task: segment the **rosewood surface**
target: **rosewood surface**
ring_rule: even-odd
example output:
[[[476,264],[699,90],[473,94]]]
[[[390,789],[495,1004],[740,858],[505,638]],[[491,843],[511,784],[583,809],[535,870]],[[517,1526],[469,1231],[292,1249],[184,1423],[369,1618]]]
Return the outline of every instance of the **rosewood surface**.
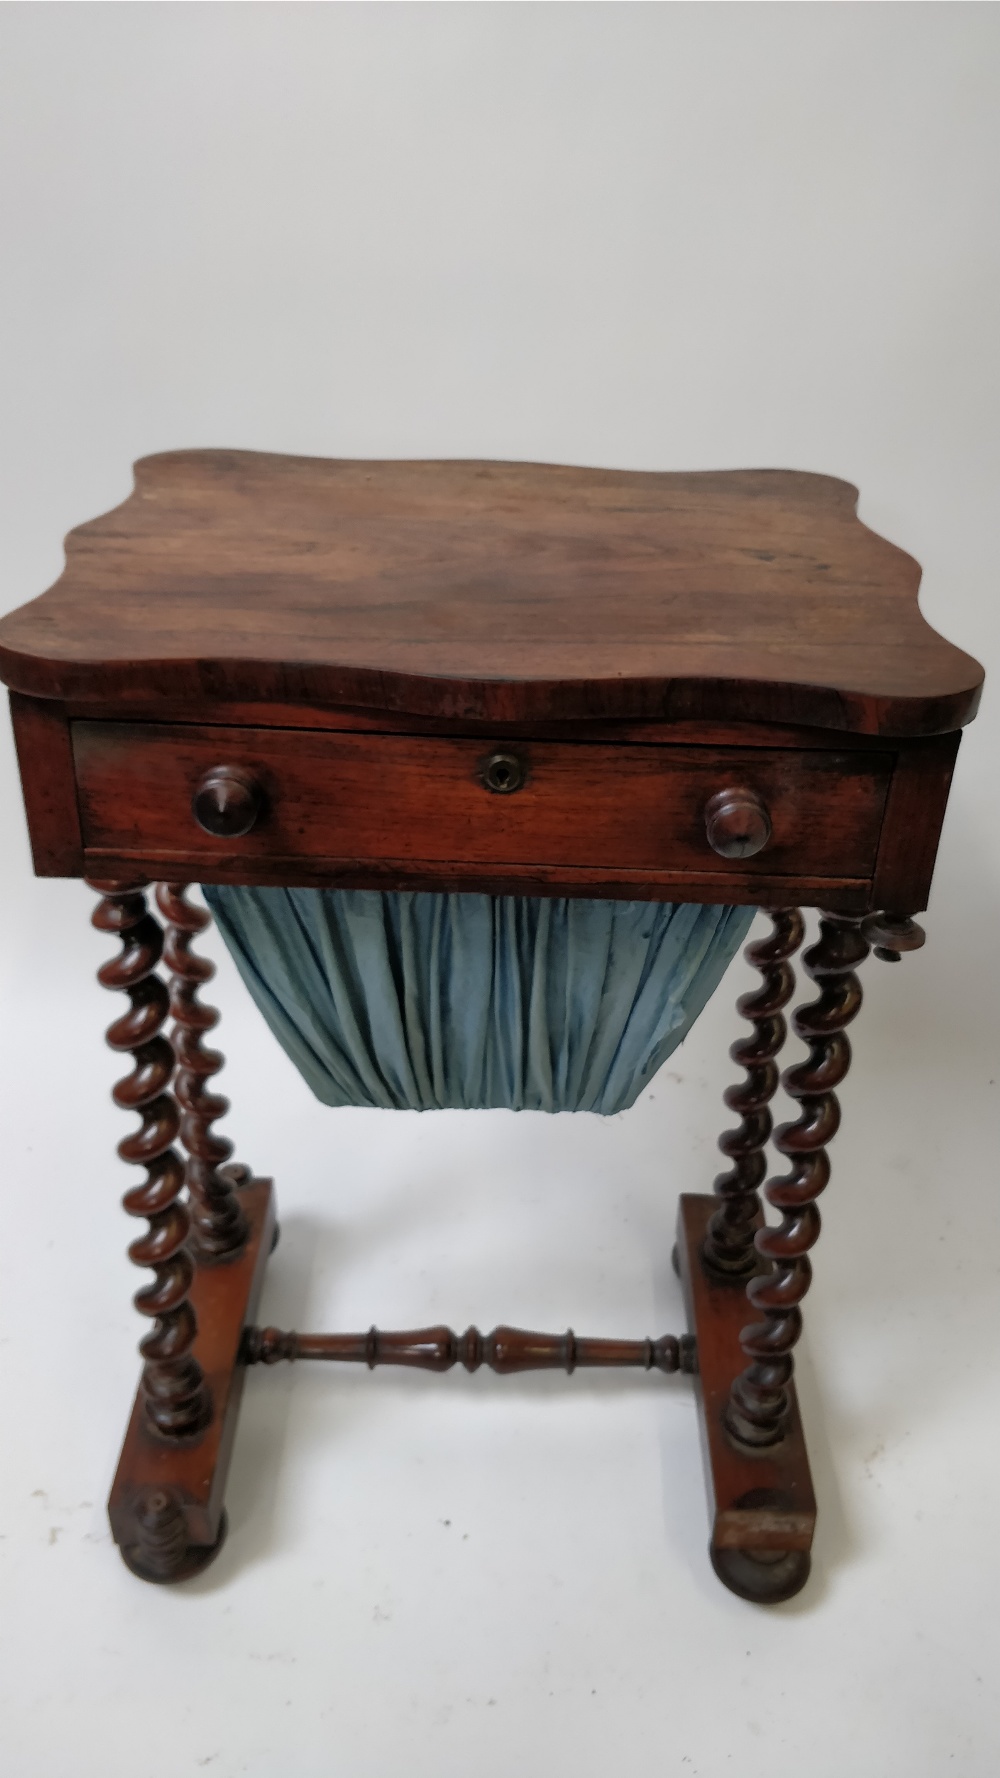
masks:
[[[818,1240],[821,1222],[816,1200],[830,1180],[829,1146],[839,1129],[841,1112],[836,1090],[850,1069],[851,1049],[845,1030],[861,1010],[862,988],[856,971],[870,951],[857,918],[823,912],[818,942],[803,953],[803,968],[820,990],[817,998],[794,1012],[793,1031],[809,1046],[806,1060],[787,1069],[781,1080],[786,1092],[799,1105],[799,1117],[775,1131],[774,1145],[789,1162],[789,1172],[771,1179],[764,1189],[767,1202],[782,1214],[779,1226],[761,1226],[754,1238],[755,1252],[770,1265],[746,1285],[750,1307],[762,1317],[742,1330],[741,1345],[751,1362],[734,1382],[726,1423],[731,1435],[752,1447],[776,1444],[783,1438],[790,1411],[793,1352],[802,1328],[801,1302],[811,1283],[810,1251]]]
[[[141,1119],[119,1152],[147,1170],[124,1204],[149,1224],[129,1252],[154,1275],[135,1300],[154,1325],[142,1342],[144,1369],[109,1507],[127,1564],[147,1581],[183,1580],[210,1561],[224,1536],[223,1492],[246,1363],[292,1358],[512,1371],[602,1364],[697,1372],[716,1573],[733,1590],[761,1604],[791,1597],[807,1579],[815,1506],[791,1373],[838,1105],[850,1052],[844,1029],[861,1004],[856,969],[869,949],[890,962],[917,947],[962,724],[974,716],[983,672],[920,616],[917,563],[858,522],[855,489],[831,478],[775,471],[667,475],[496,463],[351,463],[196,450],[141,461],[130,499],[68,537],[66,570],[53,589],[0,622],[0,674],[8,685],[36,873],[88,877],[102,896],[94,921],[123,946],[100,979],[129,996],[108,1040],[134,1062],[114,1096]],[[738,1121],[719,1141],[729,1163],[712,1197],[682,1197],[677,1250],[690,1333],[651,1340],[603,1340],[511,1328],[303,1335],[255,1325],[256,1305],[274,1232],[270,1185],[227,1163],[232,1144],[213,1127],[228,1107],[213,1085],[223,1057],[204,1042],[218,1016],[199,996],[213,971],[193,946],[208,917],[184,896],[188,881],[436,889],[742,903],[773,908],[773,932],[747,949],[763,985],[738,1003],[752,1029],[730,1051],[745,1075],[725,1096]],[[823,909],[820,941],[802,959],[820,994],[793,1016],[810,1053],[782,1077],[801,1114],[774,1134],[791,1168],[764,1188],[782,1223],[766,1227],[759,1197],[804,906]],[[166,936],[142,894],[153,879]]]
[[[690,1335],[628,1340],[577,1336],[572,1330],[556,1335],[502,1325],[484,1335],[473,1325],[460,1334],[443,1325],[404,1331],[385,1331],[373,1326],[364,1334],[306,1334],[269,1327],[247,1327],[242,1356],[246,1363],[273,1364],[280,1361],[312,1360],[399,1366],[445,1372],[459,1363],[471,1373],[485,1365],[500,1375],[534,1370],[563,1369],[568,1375],[581,1368],[639,1368],[649,1371],[693,1373],[697,1368],[696,1343]]]
[[[139,853],[161,861],[183,855],[207,870],[222,856],[231,867],[320,859],[341,866],[360,859],[399,865],[604,867],[656,876],[668,873],[717,874],[720,889],[742,873],[862,879],[873,874],[892,761],[887,752],[688,747],[517,740],[500,749],[488,740],[172,725],[75,722],[71,728],[83,837],[88,855]],[[708,805],[729,786],[744,786],[768,811],[768,841],[750,857],[728,857],[712,841]],[[259,813],[248,812],[249,827],[228,836],[207,830],[193,806],[209,776],[225,767],[235,788],[240,776],[259,792]],[[518,782],[500,795],[488,782],[489,762],[500,758]]]
[[[754,1237],[762,1213],[758,1191],[767,1171],[767,1145],[772,1133],[771,1103],[779,1085],[778,1057],[785,1042],[787,1027],[783,1011],[794,991],[795,977],[791,961],[804,938],[804,922],[798,908],[774,909],[771,934],[746,946],[743,957],[764,977],[761,987],[738,998],[737,1011],[754,1026],[751,1034],[738,1039],[730,1046],[730,1058],[745,1070],[745,1080],[727,1088],[723,1097],[728,1108],[739,1116],[740,1124],[719,1137],[718,1146],[731,1163],[730,1169],[716,1177],[713,1187],[720,1201],[708,1230],[702,1259],[712,1272],[725,1279],[745,1277],[757,1268]]]
[[[159,883],[156,893],[157,908],[166,924],[163,961],[170,974],[171,1041],[176,1062],[173,1090],[180,1112],[180,1138],[187,1155],[185,1177],[191,1212],[191,1245],[202,1261],[225,1259],[242,1249],[249,1231],[228,1166],[234,1143],[211,1127],[229,1111],[229,1100],[208,1087],[225,1062],[221,1053],[204,1045],[204,1037],[217,1026],[220,1014],[200,998],[200,991],[215,975],[215,964],[193,952],[193,939],[212,923],[208,912],[186,900],[186,884]]]
[[[678,1210],[677,1258],[687,1309],[689,1330],[696,1337],[698,1356],[696,1383],[711,1527],[710,1554],[719,1577],[733,1590],[758,1603],[776,1603],[800,1590],[807,1578],[816,1518],[816,1505],[793,1381],[788,1383],[782,1440],[767,1448],[748,1448],[733,1439],[727,1425],[732,1385],[744,1363],[741,1339],[748,1308],[743,1290],[713,1276],[701,1261],[707,1233],[716,1205],[712,1197],[682,1193]],[[767,1264],[759,1259],[757,1277],[764,1279]]]
[[[119,938],[122,951],[98,970],[101,986],[126,993],[130,1006],[108,1027],[107,1042],[114,1051],[131,1055],[133,1071],[115,1084],[112,1097],[121,1109],[139,1114],[140,1126],[117,1144],[121,1160],[145,1168],[145,1178],[126,1192],[122,1205],[130,1216],[147,1220],[149,1227],[129,1245],[129,1259],[154,1273],[133,1298],[136,1309],[153,1322],[140,1344],[145,1424],[163,1439],[175,1440],[201,1433],[211,1418],[212,1408],[201,1367],[192,1350],[197,1330],[190,1297],[194,1266],[189,1250],[190,1214],[182,1195],[185,1182],[184,1162],[174,1146],[180,1131],[180,1112],[170,1087],[175,1069],[175,1051],[162,1031],[169,1013],[169,993],[157,970],[163,952],[163,931],[147,905],[142,883],[91,882],[102,895],[91,920],[99,930]]]
[[[245,1326],[254,1319],[275,1230],[272,1181],[252,1178],[240,1190],[240,1204],[250,1232],[242,1251],[224,1265],[197,1265],[189,1294],[198,1329],[193,1351],[200,1365],[212,1406],[212,1417],[200,1438],[167,1442],[150,1431],[142,1388],[137,1394],[109,1500],[110,1525],[125,1560],[141,1578],[164,1582],[187,1578],[215,1555],[225,1532],[224,1495],[245,1375],[239,1354]],[[162,1551],[144,1524],[147,1515],[176,1526],[178,1511],[184,1532]],[[150,1512],[151,1499],[166,1496],[168,1506],[155,1508]]]
[[[316,703],[494,722],[635,718],[790,722],[863,733],[910,736],[954,730],[974,714],[983,674],[977,663],[937,635],[919,613],[917,562],[858,522],[855,488],[834,478],[774,470],[670,474],[489,462],[350,462],[227,451],[190,451],[148,458],[137,464],[135,491],[121,507],[69,534],[66,572],[48,593],[0,622],[0,675],[16,690],[53,699],[135,698],[148,710],[167,697],[197,705],[206,698]]]

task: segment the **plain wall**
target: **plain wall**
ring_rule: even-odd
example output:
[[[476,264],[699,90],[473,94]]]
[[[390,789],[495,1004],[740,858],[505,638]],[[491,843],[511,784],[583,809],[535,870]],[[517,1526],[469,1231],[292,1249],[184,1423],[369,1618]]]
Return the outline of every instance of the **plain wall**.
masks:
[[[60,571],[62,533],[125,497],[136,456],[201,444],[336,455],[509,457],[652,469],[763,465],[829,472],[860,485],[862,517],[924,563],[924,614],[988,666],[1000,664],[996,516],[1000,468],[1000,13],[994,5],[12,5],[0,6],[0,607],[33,597]],[[252,1380],[237,1457],[231,1546],[202,1592],[145,1591],[115,1563],[101,1509],[135,1368],[115,1113],[100,1032],[114,1009],[91,982],[107,943],[89,931],[87,891],[31,878],[13,755],[5,732],[0,773],[6,1188],[3,1359],[6,1769],[20,1778],[178,1778],[189,1772],[432,1778],[679,1773],[978,1778],[995,1770],[994,1430],[998,945],[997,701],[990,688],[960,753],[924,950],[895,970],[870,969],[802,1365],[824,1524],[813,1591],[768,1617],[723,1594],[707,1571],[694,1421],[669,1398],[652,1432],[648,1394],[587,1383],[478,1395],[436,1380],[346,1382]],[[661,1079],[627,1122],[324,1113],[310,1103],[221,960],[233,1130],[294,1206],[282,1265],[320,1251],[346,1281],[310,1286],[312,1325],[490,1317],[642,1335],[631,1313],[679,1315],[667,1264],[674,1189],[709,1186],[740,965],[686,1047],[682,1085]],[[437,1550],[479,1502],[465,1569]],[[541,1440],[547,1468],[513,1470]]]

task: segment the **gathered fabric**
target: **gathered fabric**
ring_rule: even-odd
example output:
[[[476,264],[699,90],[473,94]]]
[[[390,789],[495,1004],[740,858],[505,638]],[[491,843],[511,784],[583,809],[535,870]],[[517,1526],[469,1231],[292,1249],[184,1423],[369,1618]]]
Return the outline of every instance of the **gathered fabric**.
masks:
[[[629,1108],[685,1036],[713,992],[752,922],[754,908],[613,900],[207,885],[203,892],[244,981],[275,1036],[321,1103],[399,1109],[497,1109],[613,1113]]]

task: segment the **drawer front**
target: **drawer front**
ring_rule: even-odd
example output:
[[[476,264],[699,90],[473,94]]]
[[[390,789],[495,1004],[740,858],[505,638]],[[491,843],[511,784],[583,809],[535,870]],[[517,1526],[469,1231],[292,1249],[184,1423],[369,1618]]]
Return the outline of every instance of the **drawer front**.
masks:
[[[870,878],[873,870],[893,755],[881,752],[630,745],[365,733],[77,721],[71,726],[84,848],[111,857],[189,861],[192,867],[258,868],[270,861],[311,861],[428,866],[578,868],[654,875]],[[771,834],[755,855],[729,859],[711,848],[706,829],[706,807],[722,791],[737,789],[765,807]],[[248,832],[228,837],[206,831],[191,811],[199,785],[221,767],[257,803]],[[514,765],[488,767],[497,754],[513,757]],[[518,776],[524,781],[511,792],[503,787]]]

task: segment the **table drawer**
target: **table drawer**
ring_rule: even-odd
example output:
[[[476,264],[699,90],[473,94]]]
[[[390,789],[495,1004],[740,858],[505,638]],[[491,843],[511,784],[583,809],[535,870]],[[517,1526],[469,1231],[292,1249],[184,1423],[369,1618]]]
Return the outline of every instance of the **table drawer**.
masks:
[[[868,878],[873,869],[893,755],[886,752],[606,744],[392,734],[78,721],[73,724],[73,745],[84,846],[91,855],[189,860],[192,868],[296,860],[502,867],[538,866],[611,869],[626,872]],[[709,842],[705,810],[727,789],[764,808],[770,835],[751,856],[722,857]],[[211,821],[251,821],[246,832],[208,832],[193,813],[193,800],[208,779],[198,807]]]

